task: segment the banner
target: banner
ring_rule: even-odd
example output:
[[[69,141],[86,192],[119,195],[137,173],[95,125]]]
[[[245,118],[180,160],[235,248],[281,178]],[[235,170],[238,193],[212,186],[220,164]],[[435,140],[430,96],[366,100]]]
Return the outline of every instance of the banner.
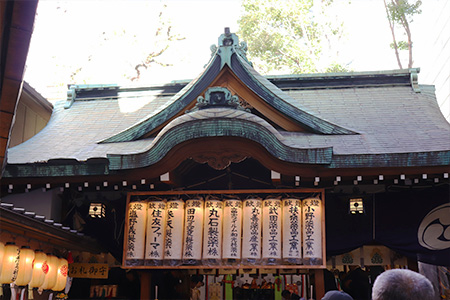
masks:
[[[442,185],[429,188],[413,188],[395,192],[386,192],[363,196],[364,214],[349,214],[349,201],[351,195],[344,196],[327,195],[326,208],[327,214],[326,225],[327,256],[334,256],[350,252],[364,245],[376,243],[383,245],[400,254],[429,264],[444,266],[450,266],[450,195],[448,185]]]
[[[375,199],[375,238],[382,244],[406,256],[408,256],[429,264],[445,266],[450,266],[450,202],[448,186],[442,186],[441,189],[436,188],[419,191],[411,191],[404,193],[401,198],[395,194],[389,194],[377,195]]]
[[[86,278],[107,279],[108,277],[108,270],[109,272],[108,264],[98,263],[70,263],[69,266],[69,272],[68,276],[75,278]]]

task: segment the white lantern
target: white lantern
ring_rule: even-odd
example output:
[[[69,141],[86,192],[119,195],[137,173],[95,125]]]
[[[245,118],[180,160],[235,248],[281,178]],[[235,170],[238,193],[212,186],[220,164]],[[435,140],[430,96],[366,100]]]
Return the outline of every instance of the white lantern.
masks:
[[[243,204],[243,234],[242,243],[242,262],[244,265],[251,264],[249,265],[259,264],[261,259],[261,243],[262,219],[262,200],[255,198],[251,198],[245,200]]]
[[[167,208],[166,213],[165,234],[164,251],[164,260],[167,265],[177,265],[181,264],[182,256],[182,246],[184,226],[184,202],[181,200],[169,200],[166,205]]]
[[[137,201],[135,202],[130,202],[128,209],[128,227],[126,249],[126,264],[130,266],[144,265],[145,249],[146,222],[147,220],[147,202],[141,201]]]
[[[240,263],[241,255],[241,247],[242,225],[242,201],[238,199],[232,199],[228,200],[224,200],[223,230],[223,252],[222,256],[224,264],[231,265],[235,265]]]
[[[59,258],[58,261],[58,265],[56,279],[56,283],[54,287],[51,289],[54,291],[61,291],[66,287],[68,271],[68,262],[67,260],[63,258]]]
[[[323,209],[321,200],[317,198],[309,198],[304,200],[302,204],[303,208],[303,263],[306,265],[321,265],[323,261],[322,252],[322,211]]]
[[[31,288],[39,287],[43,285],[45,278],[45,276],[48,272],[47,255],[43,252],[40,250],[36,250],[35,255],[35,257],[33,262],[32,275],[31,280],[28,285]]]
[[[301,223],[302,215],[301,204],[301,200],[293,198],[283,199],[283,226],[282,230],[283,236],[283,263],[288,264],[301,264],[302,262],[301,236],[302,228]]]
[[[19,266],[19,259],[20,251],[19,247],[12,242],[7,242],[4,248],[4,253],[2,263],[2,270],[0,276],[0,284],[8,284],[14,282],[17,277],[18,270]]]
[[[48,271],[45,277],[44,282],[40,288],[44,290],[50,290],[56,285],[57,277],[57,272],[59,264],[59,258],[53,255],[49,254],[47,254],[47,261]]]
[[[222,237],[222,227],[223,209],[223,205],[222,201],[214,199],[205,201],[204,227],[203,250],[203,258],[204,264],[209,265],[209,264],[216,265],[221,263]]]
[[[23,246],[20,251],[19,260],[19,267],[17,277],[14,283],[18,286],[25,286],[30,282],[32,274],[33,264],[35,254],[33,250],[32,250],[27,246]]]
[[[0,275],[2,270],[3,264],[3,259],[5,250],[5,246],[1,241],[0,244]]]
[[[202,250],[203,226],[204,202],[201,198],[196,198],[194,199],[190,199],[186,201],[185,214],[184,240],[183,249],[183,260],[184,264],[194,265],[199,264],[201,260]]]
[[[281,223],[282,219],[281,200],[273,198],[270,198],[263,201],[263,226],[262,233],[263,239],[262,248],[263,258],[264,264],[272,265],[276,265],[281,263],[281,247],[282,243],[281,238]]]
[[[147,218],[147,225],[145,255],[145,265],[162,265],[163,260],[164,256],[164,241],[165,235],[164,231],[165,227],[166,207],[166,203],[162,201],[151,201],[148,203]]]

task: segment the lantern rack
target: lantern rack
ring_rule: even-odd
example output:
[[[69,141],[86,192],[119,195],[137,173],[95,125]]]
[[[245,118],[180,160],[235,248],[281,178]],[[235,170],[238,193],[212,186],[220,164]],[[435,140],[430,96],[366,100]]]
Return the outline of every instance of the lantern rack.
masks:
[[[234,195],[238,199],[243,201],[250,197],[254,197],[262,199],[269,196],[286,198],[291,197],[301,200],[314,197],[321,200],[322,211],[320,223],[321,223],[321,250],[322,260],[320,264],[246,264],[229,265],[219,264],[212,265],[210,264],[180,264],[174,265],[166,264],[164,259],[162,265],[150,265],[130,263],[127,259],[127,253],[129,237],[130,222],[126,218],[123,251],[123,258],[122,267],[129,269],[189,269],[214,270],[219,269],[223,272],[238,270],[243,271],[251,269],[275,269],[288,271],[293,270],[300,271],[310,269],[326,269],[325,216],[325,189],[301,188],[295,189],[254,189],[232,190],[188,190],[178,191],[174,190],[170,191],[142,191],[130,192],[127,194],[126,217],[128,219],[130,203],[138,201],[147,201],[170,200],[174,198],[184,201],[198,197],[206,198],[210,195],[213,199],[223,201],[232,199]]]

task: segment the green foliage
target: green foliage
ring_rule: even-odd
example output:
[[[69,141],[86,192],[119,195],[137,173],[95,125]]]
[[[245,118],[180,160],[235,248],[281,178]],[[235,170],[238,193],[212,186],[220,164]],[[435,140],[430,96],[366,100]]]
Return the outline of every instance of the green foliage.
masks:
[[[420,8],[422,1],[420,0],[412,1],[410,4],[409,0],[384,0],[384,3],[388,20],[392,35],[393,42],[390,47],[394,49],[398,65],[401,70],[403,66],[399,50],[408,50],[408,68],[412,68],[413,64],[412,39],[412,35],[409,24],[413,22],[414,16],[422,12]],[[397,36],[400,35],[406,35],[408,41],[397,41]],[[400,33],[396,30],[400,28]]]
[[[324,54],[323,50],[326,44],[333,40],[339,39],[342,34],[343,23],[336,22],[331,18],[327,18],[326,11],[329,6],[333,4],[333,0],[324,0],[320,2],[311,0],[266,0],[244,0],[242,4],[243,14],[239,20],[240,29],[238,33],[240,39],[246,41],[249,46],[248,57],[259,71],[264,74],[275,71],[294,74],[298,73],[321,72],[329,67],[320,68],[319,63]]]
[[[349,71],[346,67],[339,64],[335,62],[333,62],[333,63],[329,65],[325,71],[325,73],[334,73],[349,72]]]
[[[413,22],[413,16],[422,12],[420,8],[422,1],[420,0],[414,1],[410,4],[408,0],[398,0],[389,2],[387,5],[391,20],[395,23],[401,24],[403,22],[405,17],[409,24],[410,23]]]
[[[407,50],[409,49],[408,42],[406,41],[398,41],[397,44],[397,49],[400,50]],[[391,43],[390,46],[391,49],[395,49],[395,44],[393,43]]]

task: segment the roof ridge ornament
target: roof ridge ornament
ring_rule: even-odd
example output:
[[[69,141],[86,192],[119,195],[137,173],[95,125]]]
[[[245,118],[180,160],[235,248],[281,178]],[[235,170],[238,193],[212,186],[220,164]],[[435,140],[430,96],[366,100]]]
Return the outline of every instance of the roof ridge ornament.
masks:
[[[418,82],[418,73],[420,72],[420,68],[412,68],[408,70],[410,71],[410,77],[411,85],[413,89],[414,92],[419,93],[421,92]]]
[[[219,36],[218,41],[218,46],[214,45],[211,45],[210,49],[212,53],[210,54],[213,56],[217,54],[221,57],[221,70],[225,64],[231,65],[231,57],[233,53],[237,54],[247,61],[252,67],[254,65],[248,60],[246,55],[248,47],[247,48],[247,43],[243,41],[239,43],[239,38],[235,33],[231,33],[229,27],[225,27],[224,33]]]
[[[75,100],[76,99],[77,87],[76,85],[70,85],[68,90],[67,93],[67,97],[65,105],[64,103],[64,108],[67,109],[68,109],[71,107]]]
[[[201,96],[197,97],[197,102],[194,108],[185,112],[188,113],[199,110],[213,107],[232,108],[243,111],[250,112],[250,109],[244,108],[241,104],[237,95],[232,95],[228,89],[224,87],[210,87],[205,93],[205,97]]]

